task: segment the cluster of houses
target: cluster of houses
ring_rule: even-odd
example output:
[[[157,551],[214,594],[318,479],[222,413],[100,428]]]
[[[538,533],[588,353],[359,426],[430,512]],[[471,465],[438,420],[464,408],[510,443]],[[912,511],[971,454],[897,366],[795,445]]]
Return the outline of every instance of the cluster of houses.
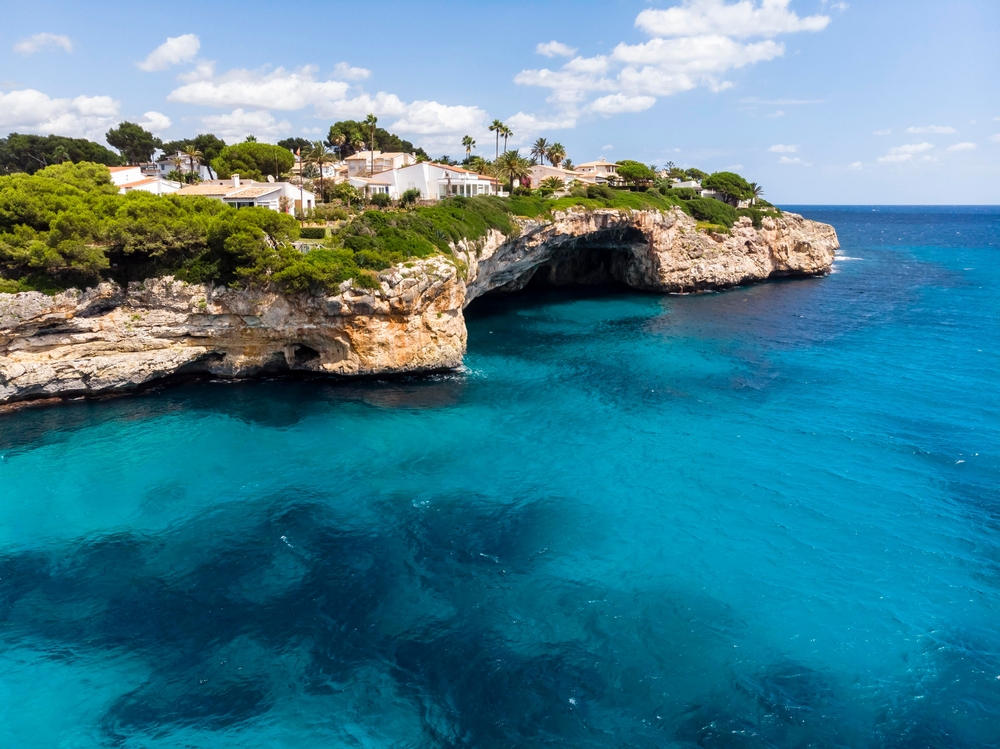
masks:
[[[217,199],[237,208],[262,207],[286,213],[309,211],[316,206],[316,195],[302,186],[302,161],[297,158],[293,173],[297,175],[299,184],[274,181],[270,176],[266,182],[242,180],[238,174],[227,180],[216,179],[211,169],[178,153],[149,165],[110,168],[112,180],[121,193],[141,191],[157,194],[197,195]],[[346,182],[369,196],[383,194],[396,201],[407,191],[418,191],[422,201],[434,201],[456,196],[481,196],[504,195],[498,179],[459,167],[426,161],[419,163],[413,154],[398,152],[361,151],[335,164],[323,165],[322,178],[334,184]],[[565,188],[575,183],[587,185],[616,182],[618,165],[603,158],[577,165],[572,169],[542,164],[532,165],[526,185],[536,186],[552,178],[560,180]],[[674,180],[674,188],[693,188],[703,197],[725,200],[725,196],[710,190],[703,190],[699,182]],[[195,174],[199,181],[190,185],[168,179],[168,175],[175,170],[184,175]]]

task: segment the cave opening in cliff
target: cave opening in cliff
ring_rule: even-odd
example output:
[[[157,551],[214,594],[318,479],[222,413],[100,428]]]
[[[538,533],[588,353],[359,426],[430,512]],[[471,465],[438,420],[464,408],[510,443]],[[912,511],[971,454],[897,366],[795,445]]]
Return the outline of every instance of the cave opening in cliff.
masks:
[[[573,289],[574,295],[598,295],[610,292],[620,292],[628,288],[636,288],[637,279],[642,279],[642,274],[636,266],[637,258],[643,254],[633,251],[638,246],[645,248],[648,240],[637,228],[594,233],[566,243],[549,253],[539,253],[543,260],[526,270],[506,284],[491,290],[484,296],[515,295],[538,295],[554,289]]]

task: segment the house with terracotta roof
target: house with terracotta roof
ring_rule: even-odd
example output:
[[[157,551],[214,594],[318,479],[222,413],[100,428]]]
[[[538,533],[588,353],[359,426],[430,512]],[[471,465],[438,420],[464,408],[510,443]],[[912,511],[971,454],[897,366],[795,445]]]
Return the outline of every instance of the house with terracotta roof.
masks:
[[[315,195],[310,191],[285,182],[257,182],[253,180],[243,180],[236,174],[229,180],[213,180],[183,187],[175,193],[181,196],[201,196],[220,200],[236,208],[261,207],[278,212],[291,213],[301,211],[305,212],[315,208]]]
[[[463,196],[467,197],[499,194],[499,183],[497,179],[476,173],[459,167],[444,165],[433,162],[422,162],[378,173],[370,178],[370,195],[373,191],[384,192],[394,199],[398,199],[405,191],[417,189],[424,200],[438,200],[456,196]],[[362,187],[361,183],[355,184],[355,177],[350,180],[352,185]]]
[[[108,168],[111,176],[112,183],[120,188],[124,185],[129,183],[136,182],[146,179],[140,166],[113,166]]]
[[[603,156],[600,160],[587,162],[582,164],[576,165],[576,171],[589,176],[599,183],[614,182],[617,178],[617,173],[618,165],[613,162],[608,162]]]
[[[538,164],[531,167],[530,174],[530,182],[531,186],[536,188],[545,180],[554,177],[561,180],[564,185],[568,185],[575,181],[585,184],[596,184],[596,178],[594,174],[575,170],[568,170],[558,167],[542,164]]]

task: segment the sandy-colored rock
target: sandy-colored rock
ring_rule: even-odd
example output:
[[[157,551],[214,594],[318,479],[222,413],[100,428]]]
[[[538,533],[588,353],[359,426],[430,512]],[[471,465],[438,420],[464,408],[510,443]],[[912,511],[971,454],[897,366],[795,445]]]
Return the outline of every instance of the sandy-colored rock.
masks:
[[[498,233],[456,246],[454,258],[439,256],[400,265],[380,273],[381,290],[359,290],[347,281],[331,296],[289,295],[261,289],[237,290],[157,278],[124,289],[109,282],[85,292],[70,290],[52,298],[36,292],[0,295],[0,403],[130,390],[167,376],[202,373],[223,378],[242,378],[264,373],[299,371],[348,376],[424,372],[460,367],[467,344],[463,309],[484,292],[518,290],[540,275],[552,283],[590,283],[614,280],[648,291],[681,292],[728,287],[778,276],[817,275],[829,272],[838,243],[834,228],[790,214],[766,220],[759,231],[743,218],[728,236],[697,232],[695,222],[681,212],[581,210],[557,214],[553,221],[525,221],[518,237],[508,238]]]

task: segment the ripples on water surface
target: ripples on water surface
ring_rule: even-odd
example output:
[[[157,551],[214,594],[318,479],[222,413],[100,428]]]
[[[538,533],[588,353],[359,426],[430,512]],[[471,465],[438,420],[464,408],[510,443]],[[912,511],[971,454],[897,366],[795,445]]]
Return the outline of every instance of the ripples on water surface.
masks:
[[[693,297],[563,292],[479,302],[471,312],[468,373],[422,381],[360,384],[288,383],[189,386],[129,399],[15,414],[0,420],[0,745],[14,747],[830,747],[1000,747],[1000,399],[997,391],[1000,211],[993,209],[808,209],[802,212],[838,226],[846,257],[829,278],[778,283]]]

